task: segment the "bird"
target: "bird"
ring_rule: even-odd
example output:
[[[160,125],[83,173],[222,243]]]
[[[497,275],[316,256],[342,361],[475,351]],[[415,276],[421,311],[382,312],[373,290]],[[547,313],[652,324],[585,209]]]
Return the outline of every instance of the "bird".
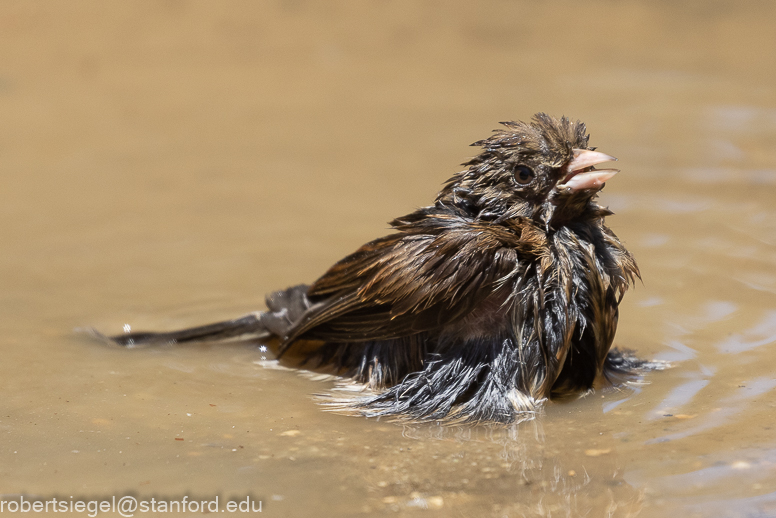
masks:
[[[250,338],[273,344],[277,359],[298,356],[301,368],[327,370],[364,388],[358,397],[334,398],[332,404],[360,415],[414,421],[511,423],[538,413],[548,400],[591,390],[595,385],[644,365],[630,352],[612,348],[623,295],[641,276],[635,259],[604,221],[614,213],[597,202],[598,193],[620,170],[594,167],[617,159],[590,147],[585,123],[538,113],[527,122],[506,121],[487,138],[471,144],[481,150],[444,184],[433,203],[391,221],[392,233],[369,242],[336,263],[316,281],[273,292],[266,297],[267,309],[224,322],[169,332],[128,332],[108,338],[121,346]]]

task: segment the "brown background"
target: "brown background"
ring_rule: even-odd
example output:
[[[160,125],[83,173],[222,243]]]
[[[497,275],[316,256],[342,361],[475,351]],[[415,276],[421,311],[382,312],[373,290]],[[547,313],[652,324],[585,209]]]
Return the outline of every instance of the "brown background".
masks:
[[[432,516],[770,516],[776,513],[775,349],[776,331],[776,53],[775,8],[771,2],[297,2],[3,2],[0,6],[0,244],[0,495],[80,496],[255,496],[269,516],[427,515]],[[191,325],[262,309],[264,292],[316,278],[335,260],[386,231],[386,221],[431,202],[438,187],[475,151],[466,145],[487,135],[501,120],[526,119],[537,111],[583,119],[599,149],[619,157],[623,172],[608,184],[601,200],[618,213],[608,221],[640,261],[645,283],[625,297],[617,342],[646,357],[674,360],[675,368],[646,376],[648,384],[548,406],[547,416],[510,430],[411,428],[324,413],[308,396],[332,385],[266,367],[255,349],[243,346],[115,350],[90,341],[72,329],[92,325],[106,331]]]

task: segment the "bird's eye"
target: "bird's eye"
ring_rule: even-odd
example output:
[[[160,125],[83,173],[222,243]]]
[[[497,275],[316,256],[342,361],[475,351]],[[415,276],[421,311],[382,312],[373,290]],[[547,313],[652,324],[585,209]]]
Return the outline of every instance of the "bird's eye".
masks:
[[[522,185],[525,185],[529,183],[533,180],[535,175],[534,171],[530,168],[524,165],[519,165],[515,168],[514,175],[517,182]]]

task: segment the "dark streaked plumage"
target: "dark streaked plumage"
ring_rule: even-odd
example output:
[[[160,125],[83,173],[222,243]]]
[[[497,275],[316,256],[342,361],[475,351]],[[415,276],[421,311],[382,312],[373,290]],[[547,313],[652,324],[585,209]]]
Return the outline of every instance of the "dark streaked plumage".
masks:
[[[375,394],[354,399],[344,405],[370,416],[390,415],[420,420],[467,420],[512,421],[555,394],[588,389],[611,368],[622,367],[623,357],[607,359],[617,326],[619,301],[640,272],[632,256],[603,221],[611,212],[595,203],[596,194],[616,170],[596,170],[591,166],[614,159],[589,148],[585,124],[538,114],[530,123],[507,122],[489,138],[475,143],[484,150],[446,183],[433,204],[392,221],[393,233],[368,243],[336,264],[310,286],[297,286],[268,296],[268,310],[232,321],[170,333],[135,333],[112,337],[121,344],[217,340],[246,335],[277,338],[277,357],[299,349],[310,367],[329,366],[339,374],[369,385]]]

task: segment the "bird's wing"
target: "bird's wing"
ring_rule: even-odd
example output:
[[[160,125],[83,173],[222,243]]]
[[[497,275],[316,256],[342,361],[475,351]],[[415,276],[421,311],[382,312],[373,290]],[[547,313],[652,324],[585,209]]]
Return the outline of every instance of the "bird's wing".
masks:
[[[299,338],[354,342],[397,338],[439,328],[466,315],[476,306],[516,272],[519,252],[515,233],[500,225],[457,222],[437,232],[398,233],[370,242],[336,264],[308,290],[308,295],[314,303],[284,341],[286,347]]]

